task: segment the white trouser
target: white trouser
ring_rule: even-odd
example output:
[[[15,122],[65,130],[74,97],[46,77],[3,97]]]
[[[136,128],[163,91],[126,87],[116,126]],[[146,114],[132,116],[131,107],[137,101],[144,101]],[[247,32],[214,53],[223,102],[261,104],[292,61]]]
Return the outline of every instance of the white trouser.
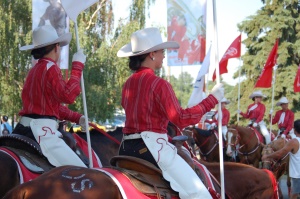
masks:
[[[32,119],[30,122],[30,126],[32,130],[34,136],[36,140],[39,144],[43,153],[50,163],[56,167],[66,165],[73,165],[77,166],[86,167],[86,166],[81,160],[71,149],[64,141],[64,140],[60,138],[62,135],[57,129],[57,121],[50,119]]]
[[[222,126],[222,133],[224,137],[224,138],[226,142],[226,136],[227,130],[228,132],[227,126]]]
[[[141,132],[141,135],[143,140],[162,171],[163,176],[166,180],[170,182],[172,189],[178,192],[181,199],[210,199],[212,198],[210,194],[197,175],[191,167],[177,154],[177,150],[175,146],[168,142],[167,134],[161,134],[153,132],[147,131]]]
[[[265,121],[262,121],[258,123],[258,124],[260,128],[260,130],[262,134],[265,138],[266,144],[269,144],[271,141],[271,136],[264,122]]]

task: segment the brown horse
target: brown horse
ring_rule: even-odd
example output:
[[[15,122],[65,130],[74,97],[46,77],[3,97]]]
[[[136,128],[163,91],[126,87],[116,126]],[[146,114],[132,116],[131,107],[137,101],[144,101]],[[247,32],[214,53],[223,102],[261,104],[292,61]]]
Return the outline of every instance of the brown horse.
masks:
[[[266,161],[262,161],[262,167],[263,169],[267,169],[273,172],[275,177],[276,177],[277,181],[281,178],[280,177],[286,173],[288,175],[289,173],[289,156],[288,154],[278,160]],[[262,155],[269,154],[270,154],[284,147],[284,146],[287,142],[287,140],[282,138],[277,138],[279,139],[274,140],[270,143],[267,145],[265,145],[262,151]],[[290,194],[291,184],[290,177],[288,176],[287,177],[287,186],[289,191],[288,191]]]
[[[218,132],[215,130],[205,130],[197,128],[194,126],[190,126],[186,128],[185,128],[183,132],[186,135],[193,138],[198,148],[201,159],[206,161],[209,162],[219,162],[219,141]],[[223,157],[225,161],[233,161],[233,159],[226,155],[225,150],[223,150]],[[225,144],[224,144],[223,149],[225,149]]]
[[[52,169],[51,171],[42,175],[38,178],[30,182],[22,184],[9,192],[4,199],[11,198],[22,198],[26,199],[43,197],[44,199],[56,197],[57,199],[62,198],[66,199],[73,198],[87,198],[91,199],[96,198],[121,198],[120,192],[114,183],[101,172],[96,172],[93,170],[71,166]],[[272,175],[270,175],[264,171],[246,165],[235,163],[225,163],[225,191],[231,199],[250,198],[275,198],[274,187],[276,187],[275,179],[272,179]],[[218,163],[209,163],[201,161],[217,180],[220,178],[220,171]],[[105,150],[110,148],[112,142],[111,140],[106,143],[102,142],[102,141],[96,144],[103,145],[105,149],[104,151],[98,151],[94,149],[102,161],[107,157],[106,155],[111,152]],[[100,196],[100,194],[105,194],[109,194],[104,197]],[[71,175],[64,175],[69,174],[69,172],[76,172]],[[117,154],[117,149],[111,157]],[[240,181],[241,177],[244,181]],[[46,194],[45,189],[47,189],[47,194]]]
[[[227,152],[229,156],[231,152],[237,150],[239,159],[241,163],[252,165],[257,168],[259,168],[259,163],[261,159],[261,153],[263,145],[260,140],[258,136],[253,129],[253,128],[249,127],[245,127],[233,125],[231,125],[229,129],[230,133],[232,133],[231,139],[228,139]]]

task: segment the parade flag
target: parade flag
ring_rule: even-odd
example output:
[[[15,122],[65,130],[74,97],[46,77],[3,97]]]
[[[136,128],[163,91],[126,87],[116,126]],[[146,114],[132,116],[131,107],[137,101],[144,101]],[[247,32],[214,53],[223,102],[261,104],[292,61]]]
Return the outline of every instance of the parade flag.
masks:
[[[80,13],[91,6],[92,5],[97,2],[99,1],[97,0],[61,0],[61,3],[63,7],[68,15],[68,16],[72,21],[76,22],[76,20],[79,14]]]
[[[300,65],[299,63],[298,69],[294,82],[294,92],[297,93],[295,92],[300,92]]]
[[[188,102],[188,103],[187,107],[191,107],[196,105],[199,103],[206,97],[204,91],[203,93],[204,88],[205,76],[209,71],[211,52],[211,47],[210,47],[205,57],[201,67],[199,71],[195,82],[194,85],[193,91]]]
[[[241,35],[239,35],[231,44],[227,50],[226,51],[219,63],[219,73],[220,75],[228,72],[227,68],[228,60],[228,59],[233,58],[237,58],[241,56]],[[216,77],[216,69],[213,74],[212,80],[215,81]]]
[[[254,87],[255,88],[259,88],[257,87],[263,88],[267,88],[271,87],[272,81],[272,72],[273,68],[276,63],[277,57],[278,43],[278,39],[276,39],[276,41],[270,53],[263,70],[258,79]]]

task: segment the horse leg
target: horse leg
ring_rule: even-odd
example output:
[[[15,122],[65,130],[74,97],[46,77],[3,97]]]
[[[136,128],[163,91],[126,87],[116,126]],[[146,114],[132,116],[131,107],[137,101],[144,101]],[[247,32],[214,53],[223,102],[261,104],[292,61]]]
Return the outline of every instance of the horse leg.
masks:
[[[7,154],[0,151],[0,171],[1,175],[0,186],[0,198],[1,198],[11,189],[16,186],[20,184],[20,180],[18,171],[18,167],[15,161],[8,155]]]

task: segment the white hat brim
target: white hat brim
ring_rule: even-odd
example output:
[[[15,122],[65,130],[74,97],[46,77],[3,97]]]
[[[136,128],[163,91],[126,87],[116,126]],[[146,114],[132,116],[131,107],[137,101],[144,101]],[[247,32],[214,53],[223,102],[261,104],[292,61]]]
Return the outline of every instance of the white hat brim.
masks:
[[[72,35],[70,34],[72,33],[65,33],[55,40],[51,42],[45,43],[40,45],[36,45],[36,47],[34,44],[23,46],[19,48],[21,51],[37,49],[40,48],[51,45],[52,44],[59,43],[61,47],[69,44],[71,40]]]
[[[264,95],[251,94],[249,97],[249,99],[251,99],[255,97],[261,97],[266,98],[266,96]]]
[[[179,44],[176,42],[164,42],[160,44],[152,47],[143,51],[136,52],[132,52],[131,42],[125,45],[118,51],[117,56],[120,57],[127,57],[140,55],[148,53],[159,50],[171,48],[179,48]]]

